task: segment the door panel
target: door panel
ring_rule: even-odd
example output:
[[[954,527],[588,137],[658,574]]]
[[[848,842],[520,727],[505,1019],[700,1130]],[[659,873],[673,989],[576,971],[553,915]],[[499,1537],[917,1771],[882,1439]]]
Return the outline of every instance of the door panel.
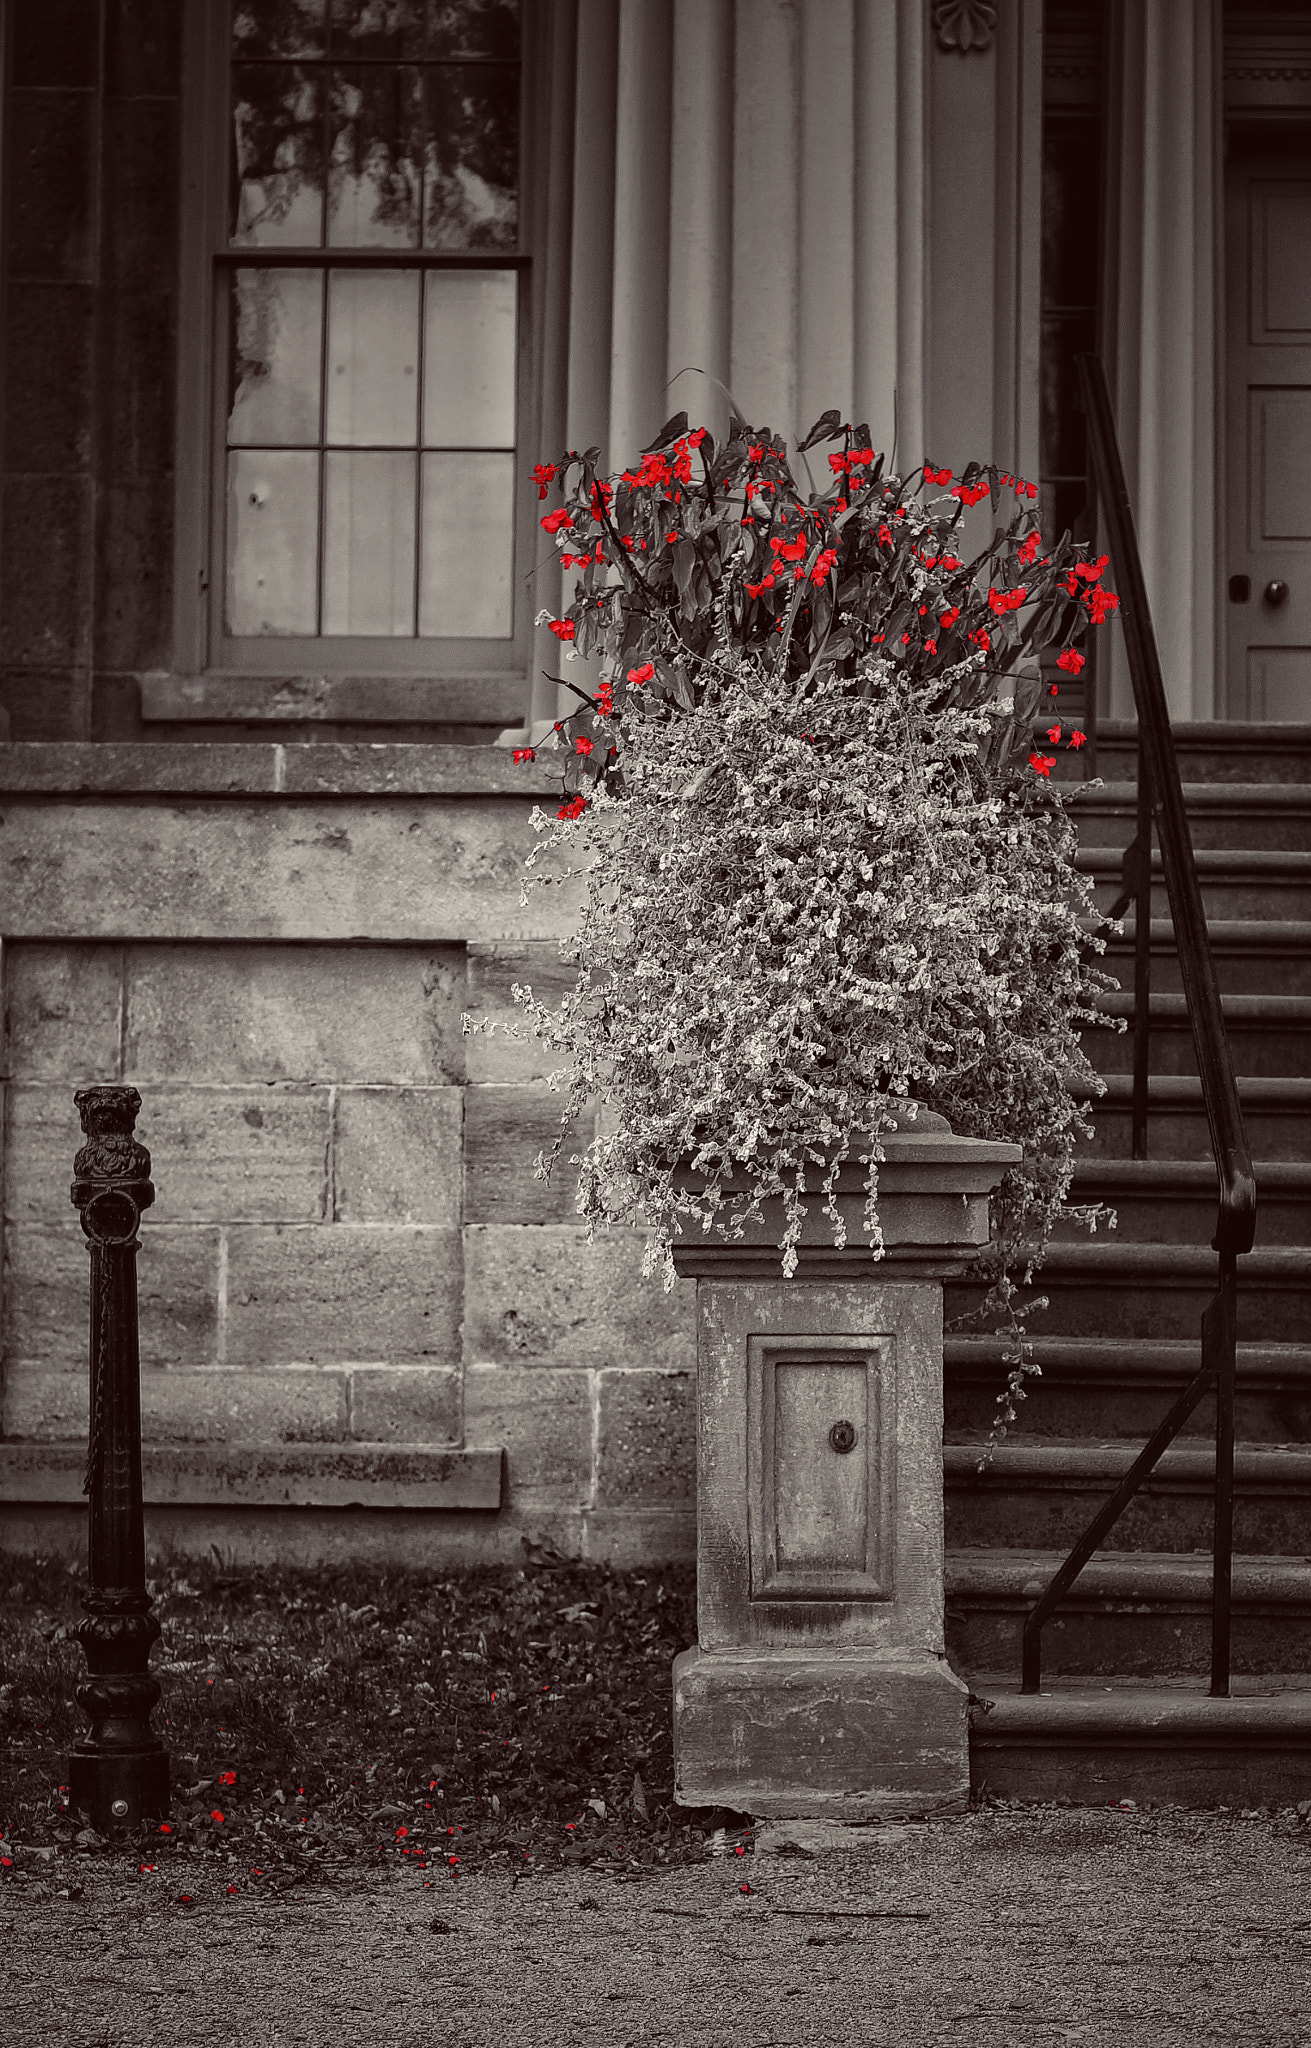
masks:
[[[1226,171],[1227,291],[1227,489],[1227,716],[1238,719],[1311,722],[1311,183],[1305,158],[1285,151],[1234,154]]]

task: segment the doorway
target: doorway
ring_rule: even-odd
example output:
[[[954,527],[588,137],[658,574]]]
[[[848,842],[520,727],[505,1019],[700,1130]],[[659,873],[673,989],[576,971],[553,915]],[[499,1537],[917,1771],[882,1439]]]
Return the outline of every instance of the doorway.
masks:
[[[1237,721],[1311,723],[1311,133],[1300,121],[1273,135],[1269,124],[1231,131],[1225,171],[1226,284],[1225,517],[1226,716]]]

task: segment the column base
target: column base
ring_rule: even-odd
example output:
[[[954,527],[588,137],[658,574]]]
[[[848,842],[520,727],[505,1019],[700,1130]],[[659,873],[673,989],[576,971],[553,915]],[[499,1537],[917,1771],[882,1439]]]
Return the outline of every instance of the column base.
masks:
[[[933,1656],[783,1655],[769,1651],[705,1652],[695,1646],[678,1656],[673,1664],[675,1801],[686,1806],[723,1806],[763,1818],[816,1818],[858,1822],[967,1809],[969,1794],[967,1686]]]
[[[69,1804],[72,1812],[83,1814],[102,1835],[120,1829],[134,1829],[141,1821],[165,1818],[169,1812],[170,1784],[169,1756],[162,1746],[140,1751],[102,1751],[75,1749],[70,1757]]]

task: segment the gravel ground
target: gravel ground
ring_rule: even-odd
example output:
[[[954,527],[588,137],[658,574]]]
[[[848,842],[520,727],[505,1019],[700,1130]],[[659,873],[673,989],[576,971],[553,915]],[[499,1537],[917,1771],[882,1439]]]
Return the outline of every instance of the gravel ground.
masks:
[[[529,1878],[349,1875],[330,1887],[232,1895],[214,1866],[196,1867],[193,1905],[179,1903],[176,1875],[128,1876],[113,1863],[61,1863],[0,1890],[0,2036],[8,2048],[70,2048],[387,2043],[389,2048],[555,2048],[690,2044],[702,2048],[806,2048],[816,2043],[1098,2044],[1255,2043],[1261,2048],[1311,2048],[1311,1829],[1273,1816],[1046,1808],[990,1809],[951,1819],[864,1831],[860,1847],[816,1856],[735,1856],[632,1880],[580,1869]]]

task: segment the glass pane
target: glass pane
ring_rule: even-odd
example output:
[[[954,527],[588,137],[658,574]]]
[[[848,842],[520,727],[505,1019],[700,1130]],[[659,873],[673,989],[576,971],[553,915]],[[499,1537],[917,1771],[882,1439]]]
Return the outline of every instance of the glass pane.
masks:
[[[510,453],[459,452],[423,455],[419,631],[422,637],[508,637],[512,631],[512,605],[514,456]]]
[[[322,237],[322,149],[320,80],[315,72],[287,64],[236,65],[233,72],[234,175],[233,242],[244,245],[319,245]]]
[[[234,635],[312,634],[316,631],[315,600],[318,498],[318,455],[312,452],[238,450],[228,455],[228,566],[226,604],[227,630]]]
[[[318,270],[241,268],[233,275],[231,405],[227,440],[233,445],[318,443],[323,276]]]
[[[428,137],[425,184],[425,247],[444,249],[512,246],[518,239],[518,67],[464,64],[428,68]]]
[[[313,56],[322,54],[324,46],[324,0],[236,0],[233,13],[232,42],[234,53],[240,56]]]
[[[331,126],[329,177],[328,242],[335,246],[418,246],[422,157],[422,75],[413,67],[373,65],[333,73],[330,92]]]
[[[373,58],[400,57],[424,54],[427,0],[331,0],[330,13],[333,54],[337,56],[365,56]]]
[[[519,56],[520,0],[331,0],[330,11],[333,54],[399,58],[420,55],[445,58],[484,57],[513,60]]]
[[[512,271],[449,270],[429,273],[426,292],[423,441],[428,445],[512,446],[515,440],[516,278]]]
[[[326,440],[354,445],[415,444],[417,425],[419,277],[418,271],[331,271],[329,280],[328,375]]]
[[[323,633],[411,636],[414,630],[415,504],[415,455],[389,452],[329,452],[325,458]]]

